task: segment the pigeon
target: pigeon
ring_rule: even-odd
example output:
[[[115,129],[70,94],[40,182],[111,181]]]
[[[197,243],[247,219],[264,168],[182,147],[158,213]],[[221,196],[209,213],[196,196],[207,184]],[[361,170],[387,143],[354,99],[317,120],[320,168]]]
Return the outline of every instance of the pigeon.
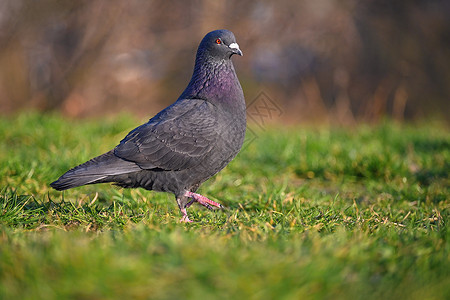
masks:
[[[186,209],[196,202],[210,209],[223,208],[222,205],[196,192],[201,184],[224,168],[238,153],[243,145],[246,129],[246,106],[243,91],[230,58],[235,54],[243,56],[233,32],[223,29],[209,32],[201,41],[197,51],[193,75],[186,88],[175,102],[157,114],[146,123],[129,132],[114,149],[73,168],[49,185],[57,190],[64,190],[89,184],[110,183],[126,188],[142,188],[155,191],[173,193],[182,215],[181,222],[191,222]]]

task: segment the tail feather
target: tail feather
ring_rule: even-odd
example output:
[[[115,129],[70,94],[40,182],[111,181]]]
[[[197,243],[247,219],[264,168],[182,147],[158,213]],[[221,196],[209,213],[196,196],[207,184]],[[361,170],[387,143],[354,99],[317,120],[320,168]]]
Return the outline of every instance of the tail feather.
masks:
[[[112,176],[140,171],[142,169],[133,162],[124,160],[114,155],[113,150],[112,150],[104,154],[94,158],[84,163],[69,170],[58,179],[50,184],[51,187],[57,190],[64,190],[84,185],[102,182],[107,182],[107,177]]]

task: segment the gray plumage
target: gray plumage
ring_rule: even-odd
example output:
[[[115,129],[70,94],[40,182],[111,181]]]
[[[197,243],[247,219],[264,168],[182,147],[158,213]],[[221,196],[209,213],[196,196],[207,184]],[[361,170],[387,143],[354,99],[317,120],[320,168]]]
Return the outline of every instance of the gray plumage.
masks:
[[[150,190],[174,193],[183,216],[182,221],[190,221],[185,210],[193,203],[197,202],[209,208],[222,206],[194,192],[201,184],[226,166],[239,152],[243,143],[246,127],[245,99],[231,60],[233,54],[242,55],[232,32],[225,30],[217,30],[209,33],[202,40],[198,48],[193,75],[188,85],[177,101],[159,113],[148,122],[131,131],[114,149],[68,171],[50,185],[57,190],[63,190],[88,184],[111,182],[122,187],[133,188],[140,187]]]

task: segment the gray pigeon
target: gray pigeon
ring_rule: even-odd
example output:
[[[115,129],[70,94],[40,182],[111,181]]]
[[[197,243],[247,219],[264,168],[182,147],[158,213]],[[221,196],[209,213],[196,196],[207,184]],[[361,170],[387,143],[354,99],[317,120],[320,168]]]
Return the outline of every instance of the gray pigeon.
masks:
[[[92,159],[66,172],[56,181],[50,184],[55,190],[63,190],[84,185],[111,182],[121,187],[132,188],[141,187],[148,190],[174,193],[182,216],[181,221],[190,222],[186,209],[196,202],[210,209],[223,207],[221,205],[195,192],[201,184],[224,168],[239,152],[243,144],[246,128],[246,108],[243,92],[231,60],[233,54],[243,55],[236,41],[233,33],[227,30],[217,30],[209,33],[202,40],[198,48],[193,75],[188,85],[177,101],[157,114],[146,123],[131,131],[113,150]]]

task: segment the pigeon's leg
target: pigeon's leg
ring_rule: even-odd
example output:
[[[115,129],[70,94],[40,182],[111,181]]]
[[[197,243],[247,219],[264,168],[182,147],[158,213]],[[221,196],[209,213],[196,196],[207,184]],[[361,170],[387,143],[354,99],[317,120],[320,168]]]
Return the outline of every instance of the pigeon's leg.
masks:
[[[195,201],[196,203],[195,199],[192,199],[191,201],[186,204],[185,208],[189,208]]]
[[[187,213],[185,208],[183,209],[181,209],[181,211],[183,215],[181,219],[180,220],[181,223],[188,223],[192,222],[188,217]]]
[[[192,204],[192,201],[187,204],[186,203],[188,199],[186,196],[179,196],[176,198],[177,202],[177,203],[182,214],[182,219],[181,217],[180,222],[186,222],[184,223],[192,222],[189,218],[187,214],[186,208]]]
[[[196,202],[208,208],[209,209],[214,209],[214,207],[219,208],[223,208],[223,206],[221,204],[211,200],[206,197],[199,194],[188,191],[186,191],[184,195],[185,196],[191,198]],[[188,203],[189,206],[194,202],[192,201]]]

